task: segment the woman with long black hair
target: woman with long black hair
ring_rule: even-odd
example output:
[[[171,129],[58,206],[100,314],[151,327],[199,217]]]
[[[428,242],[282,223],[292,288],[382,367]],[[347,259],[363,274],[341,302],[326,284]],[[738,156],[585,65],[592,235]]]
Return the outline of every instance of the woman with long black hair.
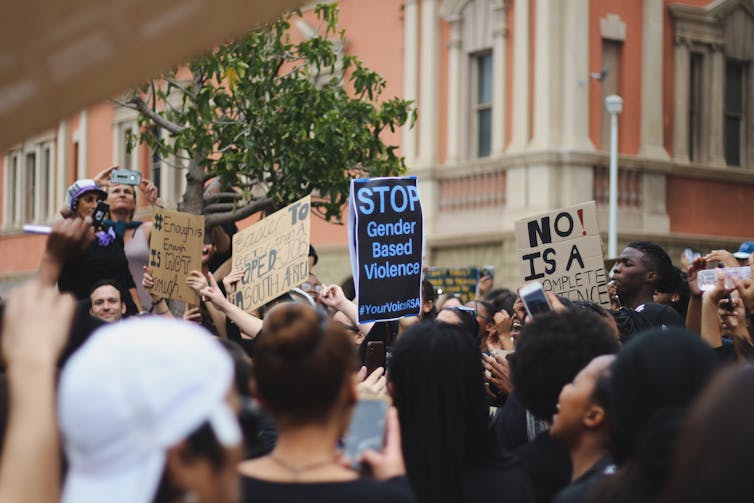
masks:
[[[399,413],[403,451],[410,483],[419,500],[423,502],[465,502],[488,501],[523,502],[533,501],[533,494],[528,480],[510,458],[500,452],[494,435],[489,428],[489,414],[484,390],[483,373],[478,344],[467,330],[446,323],[423,322],[410,327],[394,344],[389,374],[391,392]]]

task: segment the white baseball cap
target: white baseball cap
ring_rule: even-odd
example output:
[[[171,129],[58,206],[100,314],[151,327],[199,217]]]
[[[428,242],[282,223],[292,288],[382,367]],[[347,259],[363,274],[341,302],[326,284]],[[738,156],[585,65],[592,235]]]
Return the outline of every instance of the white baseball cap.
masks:
[[[59,421],[69,468],[63,487],[62,503],[149,503],[153,500],[164,470],[167,451],[208,421],[221,444],[231,446],[241,443],[241,435],[237,420],[226,401],[233,380],[233,363],[227,351],[207,332],[196,324],[158,317],[146,317],[108,324],[93,334],[86,344],[69,359],[61,374],[58,399]]]

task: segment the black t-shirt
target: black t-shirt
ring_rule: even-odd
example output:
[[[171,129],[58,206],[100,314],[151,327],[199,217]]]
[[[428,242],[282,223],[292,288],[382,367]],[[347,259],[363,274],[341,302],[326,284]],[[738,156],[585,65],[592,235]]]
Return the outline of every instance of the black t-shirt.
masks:
[[[519,401],[514,390],[509,394],[504,405],[497,409],[492,421],[492,428],[498,440],[500,447],[506,450],[510,450],[524,444],[528,441],[527,434],[526,408]]]
[[[533,440],[515,449],[512,453],[521,463],[523,469],[529,477],[535,490],[536,502],[541,503],[550,502],[556,494],[571,482],[572,467],[569,453],[567,449],[553,439],[548,432],[543,432]]]
[[[385,481],[378,481],[370,479],[357,479],[352,481],[338,482],[294,483],[271,482],[245,476],[242,480],[243,484],[242,488],[243,492],[242,503],[316,503],[320,502],[337,503],[412,503],[416,500],[405,477],[398,477]]]
[[[473,503],[482,502],[529,503],[535,501],[535,494],[532,486],[525,472],[518,468],[504,468],[491,466],[489,467],[480,467],[468,468],[465,474],[463,488],[463,502]]]
[[[559,493],[552,502],[555,503],[588,503],[591,491],[600,480],[607,474],[612,473],[615,469],[611,456],[607,455],[602,458],[577,479]]]
[[[135,314],[137,308],[127,290],[135,287],[134,281],[129,270],[128,263],[123,247],[122,238],[117,237],[114,242],[106,246],[100,246],[96,240],[79,256],[68,260],[63,266],[58,282],[58,287],[61,292],[70,292],[78,299],[88,299],[91,287],[100,279],[115,279],[125,291],[125,300],[128,314]]]

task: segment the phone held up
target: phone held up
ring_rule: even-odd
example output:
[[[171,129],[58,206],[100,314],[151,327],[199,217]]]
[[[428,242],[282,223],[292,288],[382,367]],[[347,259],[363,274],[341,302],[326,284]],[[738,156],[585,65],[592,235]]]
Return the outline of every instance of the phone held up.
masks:
[[[133,170],[125,169],[114,169],[111,173],[110,182],[114,184],[137,185],[141,184],[141,172]]]
[[[365,362],[367,369],[367,376],[371,375],[373,371],[380,367],[386,370],[386,350],[385,343],[381,341],[372,341],[367,343]]]
[[[386,416],[390,403],[390,398],[380,395],[360,394],[352,416],[349,428],[344,441],[344,454],[354,469],[361,470],[365,468],[360,462],[360,458],[365,451],[370,449],[379,452],[383,447],[386,425]]]
[[[550,303],[540,282],[531,282],[521,287],[519,291],[519,295],[526,309],[528,315],[533,318],[538,315],[552,310]]]
[[[109,212],[109,205],[104,201],[99,201],[96,206],[92,214],[93,226],[95,229],[99,229],[102,227],[103,223]]]

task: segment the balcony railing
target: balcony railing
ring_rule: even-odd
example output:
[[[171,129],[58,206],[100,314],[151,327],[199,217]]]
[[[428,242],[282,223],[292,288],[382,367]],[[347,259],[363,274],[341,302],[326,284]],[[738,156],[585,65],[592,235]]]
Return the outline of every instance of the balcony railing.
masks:
[[[439,201],[440,211],[450,211],[467,210],[497,206],[504,206],[506,201],[506,175],[504,171],[495,172],[474,174],[438,179]]]
[[[618,206],[626,208],[640,208],[642,205],[642,175],[640,171],[619,168],[618,173]],[[597,204],[607,205],[609,197],[609,168],[602,166],[594,166],[593,189],[593,196]]]

